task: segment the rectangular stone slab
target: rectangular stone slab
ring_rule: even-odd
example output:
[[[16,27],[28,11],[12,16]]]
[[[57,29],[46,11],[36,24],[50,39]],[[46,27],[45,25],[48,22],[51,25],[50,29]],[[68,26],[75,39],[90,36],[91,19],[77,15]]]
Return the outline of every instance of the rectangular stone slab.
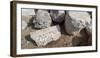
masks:
[[[51,41],[55,41],[61,37],[61,34],[59,25],[54,25],[56,26],[49,27],[44,29],[38,30],[34,32],[32,32],[30,33],[30,37],[35,41],[38,46],[44,46],[51,42]]]

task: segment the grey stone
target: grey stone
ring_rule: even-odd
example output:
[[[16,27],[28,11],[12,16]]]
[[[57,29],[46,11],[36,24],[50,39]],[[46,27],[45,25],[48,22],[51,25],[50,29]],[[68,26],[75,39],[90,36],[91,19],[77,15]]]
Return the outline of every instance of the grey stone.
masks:
[[[61,10],[51,10],[50,13],[51,16],[53,21],[59,23],[60,23],[65,19],[64,15],[65,17],[65,11]]]
[[[87,12],[83,11],[67,11],[67,13],[65,19],[65,29],[68,34],[73,34],[74,35],[78,33],[84,28],[88,25],[90,24],[91,20],[90,16]]]
[[[34,16],[35,14],[35,10],[33,9],[24,9],[23,7],[22,12],[22,16],[30,16],[30,15]]]
[[[51,26],[52,21],[49,13],[47,12],[49,11],[43,10],[38,10],[36,16],[37,17],[33,19],[34,28],[46,28]]]
[[[59,39],[60,36],[61,38],[61,34],[59,25],[57,25],[55,26],[49,27],[44,29],[38,30],[34,32],[32,32],[30,33],[30,37],[35,41],[38,46],[44,46],[51,42],[51,41],[55,41]]]

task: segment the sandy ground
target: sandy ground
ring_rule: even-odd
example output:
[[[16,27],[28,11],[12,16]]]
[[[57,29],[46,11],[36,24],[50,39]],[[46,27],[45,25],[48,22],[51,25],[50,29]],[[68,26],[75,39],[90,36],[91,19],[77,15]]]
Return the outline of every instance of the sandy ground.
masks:
[[[21,35],[21,48],[23,49],[27,49],[40,48],[47,48],[60,47],[66,47],[79,46],[89,46],[93,43],[91,43],[92,38],[89,39],[89,36],[87,34],[85,29],[81,30],[82,31],[78,34],[77,35],[77,36],[70,35],[65,32],[63,22],[60,24],[61,30],[61,37],[56,41],[51,42],[47,44],[47,45],[43,47],[38,47],[35,42],[36,41],[33,41],[30,37],[29,33],[33,31],[35,31],[37,30],[30,26],[32,24],[28,24],[30,25],[24,30],[22,30]],[[26,19],[25,18],[28,19],[31,17],[22,17],[22,19]],[[27,21],[28,20],[26,20],[26,21]],[[31,23],[31,20],[30,21]],[[53,25],[54,25],[54,24],[53,23]]]

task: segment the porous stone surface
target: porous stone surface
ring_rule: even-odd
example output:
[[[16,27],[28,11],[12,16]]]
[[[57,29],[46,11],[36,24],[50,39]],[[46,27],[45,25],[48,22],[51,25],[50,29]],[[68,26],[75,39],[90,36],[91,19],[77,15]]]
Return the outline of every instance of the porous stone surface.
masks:
[[[35,10],[33,9],[26,9],[22,8],[22,16],[29,16],[30,15],[34,16],[35,14]]]
[[[30,33],[30,37],[35,41],[38,46],[44,46],[51,42],[51,41],[55,41],[61,37],[61,34],[59,25],[55,25],[57,26],[53,26],[48,28],[43,29],[33,32]]]
[[[83,11],[67,11],[67,13],[65,17],[65,29],[68,34],[73,34],[74,35],[78,33],[84,28],[88,25],[90,24],[91,20],[90,16],[87,12]]]
[[[50,15],[48,12],[49,11],[43,10],[38,10],[36,16],[33,20],[34,28],[45,28],[50,27],[50,26],[52,22]]]
[[[63,10],[51,10],[50,13],[51,16],[53,21],[59,23],[60,23],[65,19],[64,15],[65,17],[65,11]]]
[[[27,27],[27,23],[23,20],[22,21],[22,30],[23,30]]]

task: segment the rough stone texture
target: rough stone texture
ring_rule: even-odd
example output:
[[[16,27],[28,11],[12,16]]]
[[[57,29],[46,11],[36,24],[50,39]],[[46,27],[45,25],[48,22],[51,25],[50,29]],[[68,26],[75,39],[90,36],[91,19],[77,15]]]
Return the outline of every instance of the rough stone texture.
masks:
[[[37,29],[32,28],[31,26],[26,28],[26,29],[21,31],[21,34],[23,34],[21,35],[21,47],[22,49],[36,49],[36,48],[56,48],[56,47],[59,48],[59,47],[73,47],[73,46],[90,46],[91,45],[91,39],[90,38],[88,43],[88,38],[89,38],[87,34],[85,31],[87,30],[85,30],[80,32],[80,36],[78,37],[73,38],[73,35],[70,36],[70,35],[67,34],[65,31],[65,29],[63,23],[62,24],[60,24],[60,30],[61,30],[61,37],[57,40],[56,41],[53,41],[47,44],[46,46],[43,46],[43,47],[38,47],[34,40],[32,40],[29,35],[30,35],[30,32],[34,32],[34,31],[37,31]],[[80,36],[82,36],[80,37]],[[89,43],[90,43],[90,44]]]
[[[49,11],[43,10],[38,10],[36,16],[35,20],[34,18],[33,20],[34,28],[45,28],[50,27],[50,26],[52,22],[50,15],[48,12]]]
[[[27,27],[27,23],[23,20],[22,21],[22,30],[23,30]]]
[[[35,14],[35,10],[33,9],[24,9],[23,7],[22,12],[22,16],[27,16],[31,15],[34,16]]]
[[[60,27],[61,31],[60,29],[61,33],[61,37],[57,40],[56,41],[52,41],[46,45],[41,47],[39,45],[38,47],[36,43],[30,36],[30,32],[36,32],[38,29],[32,27],[33,24],[29,25],[23,30],[21,32],[21,49],[30,49],[43,48],[54,48],[58,47],[57,48],[64,47],[68,47],[79,46],[77,47],[84,46],[88,46],[92,45],[92,40],[91,42],[92,38],[89,38],[93,36],[90,35],[90,37],[87,33],[86,29],[84,30],[82,29],[79,34],[81,35],[75,34],[79,36],[74,37],[74,35],[70,35],[66,33],[68,32],[65,32],[65,27],[63,23],[65,22],[63,21],[60,25],[59,23]],[[21,19],[28,23],[30,20],[32,22],[31,18],[34,16],[29,15],[31,16],[22,16],[22,18]],[[59,24],[54,22],[53,21],[53,25],[51,26],[57,25],[55,24]]]
[[[89,25],[91,20],[90,16],[87,12],[77,11],[67,11],[67,13],[65,19],[65,29],[68,34],[74,34],[74,35],[78,33],[84,28],[88,25]]]
[[[65,11],[61,10],[51,10],[50,13],[51,16],[53,21],[58,23],[62,23],[60,22],[64,21],[65,17],[64,18],[65,14]]]
[[[38,46],[44,46],[51,42],[51,41],[55,41],[60,38],[61,34],[60,32],[60,28],[59,25],[55,25],[57,26],[54,26],[47,28],[39,30],[35,32],[31,32],[30,35],[31,38],[35,41]]]

